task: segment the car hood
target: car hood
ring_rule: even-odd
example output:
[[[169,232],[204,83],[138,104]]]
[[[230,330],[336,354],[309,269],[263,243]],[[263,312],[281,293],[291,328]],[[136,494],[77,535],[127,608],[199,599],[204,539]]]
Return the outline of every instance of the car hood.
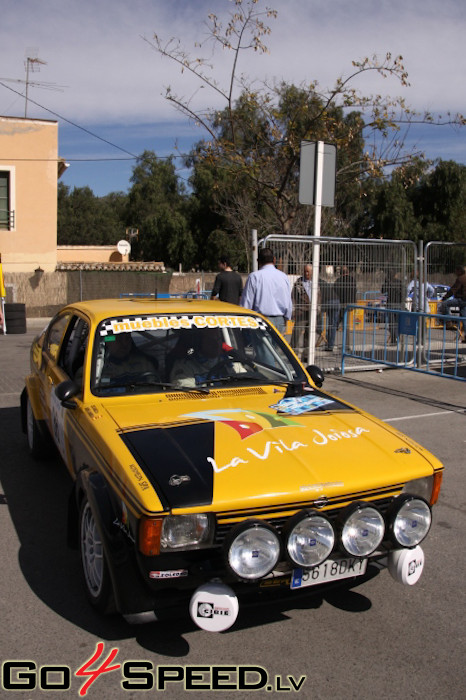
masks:
[[[409,480],[430,475],[441,464],[418,444],[380,421],[319,391],[285,400],[282,393],[256,392],[249,396],[223,398],[219,392],[204,399],[185,397],[172,401],[127,405],[109,404],[107,410],[118,426],[121,438],[151,483],[165,509],[196,509],[223,511],[248,510],[265,506],[307,504],[324,497],[330,502],[348,494],[352,499],[386,491],[391,493]]]

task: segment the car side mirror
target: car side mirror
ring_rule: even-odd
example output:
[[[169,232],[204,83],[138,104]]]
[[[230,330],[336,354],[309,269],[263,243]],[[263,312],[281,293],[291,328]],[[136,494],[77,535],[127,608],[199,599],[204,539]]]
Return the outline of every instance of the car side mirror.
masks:
[[[306,367],[306,370],[310,376],[315,385],[320,388],[324,381],[325,377],[323,372],[321,368],[316,365],[310,365]]]
[[[67,380],[62,382],[56,387],[55,392],[56,397],[58,398],[62,405],[66,408],[74,409],[77,405],[73,398],[79,391],[79,387],[71,380]]]

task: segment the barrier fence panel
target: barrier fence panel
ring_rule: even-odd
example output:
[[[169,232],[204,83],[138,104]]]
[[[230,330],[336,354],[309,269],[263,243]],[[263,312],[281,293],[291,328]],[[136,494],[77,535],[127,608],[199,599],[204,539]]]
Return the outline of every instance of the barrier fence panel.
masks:
[[[288,337],[295,352],[307,363],[313,356],[313,361],[327,371],[340,370],[343,344],[343,324],[345,308],[351,307],[347,314],[347,331],[351,333],[357,347],[366,345],[372,349],[385,345],[386,322],[383,312],[387,306],[392,309],[404,310],[410,281],[417,277],[417,249],[413,241],[399,241],[372,239],[360,239],[271,235],[259,241],[259,247],[270,247],[275,254],[277,266],[288,275],[293,291],[293,317]],[[303,283],[306,269],[313,261],[313,247],[319,245],[319,299],[309,299],[309,284]],[[373,362],[362,355],[350,355],[346,359],[346,369],[373,369]],[[311,340],[309,332],[312,304],[316,307],[317,323],[314,349],[310,347]]]
[[[343,325],[343,344],[341,370],[344,376],[348,359],[358,359],[374,365],[392,366],[459,380],[466,381],[466,347],[463,343],[465,336],[466,318],[456,317],[450,323],[444,315],[410,311],[364,309],[365,314],[372,317],[372,324],[384,325],[384,336],[366,336],[362,343],[355,335],[349,322],[352,311],[361,307],[350,306],[345,309]],[[418,342],[422,337],[422,345]]]
[[[455,279],[455,268],[458,266],[466,267],[466,242],[431,241],[426,244],[424,250],[424,279],[435,287],[438,285],[443,289],[447,286],[451,286]]]

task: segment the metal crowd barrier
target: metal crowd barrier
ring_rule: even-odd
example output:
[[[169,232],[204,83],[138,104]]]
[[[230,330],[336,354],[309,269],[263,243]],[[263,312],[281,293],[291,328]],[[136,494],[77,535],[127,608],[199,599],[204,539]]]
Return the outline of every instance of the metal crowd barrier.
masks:
[[[344,310],[341,373],[345,375],[347,358],[352,358],[376,365],[396,367],[453,379],[466,382],[466,317],[416,312],[356,305],[348,305]],[[355,315],[364,313],[364,323],[358,327],[353,321]]]

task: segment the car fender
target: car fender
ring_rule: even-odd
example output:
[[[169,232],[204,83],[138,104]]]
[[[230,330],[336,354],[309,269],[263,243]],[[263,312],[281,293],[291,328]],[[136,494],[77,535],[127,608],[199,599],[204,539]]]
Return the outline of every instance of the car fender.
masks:
[[[40,429],[42,430],[46,424],[46,417],[40,399],[39,385],[40,383],[38,378],[32,375],[25,378],[25,386],[21,394],[20,401],[22,430],[26,434],[27,412],[27,400],[29,399],[34,416]]]
[[[120,526],[120,516],[116,502],[112,494],[111,488],[101,473],[84,467],[78,474],[70,500],[68,516],[68,543],[76,548],[79,544],[78,521],[81,504],[84,497],[89,500],[102,540],[113,588],[117,610],[123,615],[131,614],[153,610],[155,603],[149,589],[143,585],[136,557],[135,545]]]

